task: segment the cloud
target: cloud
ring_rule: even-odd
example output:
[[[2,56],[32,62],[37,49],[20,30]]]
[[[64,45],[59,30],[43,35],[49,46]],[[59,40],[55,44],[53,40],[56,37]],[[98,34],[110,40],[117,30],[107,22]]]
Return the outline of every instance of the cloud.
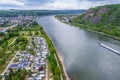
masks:
[[[39,6],[39,8],[44,9],[74,9],[78,6],[74,5],[77,3],[75,2],[68,2],[70,3],[66,2],[59,1],[55,1],[53,2],[49,2],[41,6]]]
[[[54,0],[24,0],[24,2],[25,2],[27,6],[37,6],[48,3],[48,2],[52,2]]]
[[[99,6],[103,3],[100,1],[101,2],[98,1],[96,2],[88,0],[65,0],[67,1],[59,0],[55,0],[57,1],[49,2],[41,6],[38,7],[41,9],[87,9],[91,7]]]
[[[109,4],[113,4],[120,3],[120,0],[0,0],[0,9],[87,9],[91,7],[99,6]]]
[[[10,5],[14,5],[12,6],[17,5],[19,6],[20,5],[21,6],[25,4],[23,0],[17,1],[19,0],[0,0],[0,4],[3,5],[8,5],[6,4]]]

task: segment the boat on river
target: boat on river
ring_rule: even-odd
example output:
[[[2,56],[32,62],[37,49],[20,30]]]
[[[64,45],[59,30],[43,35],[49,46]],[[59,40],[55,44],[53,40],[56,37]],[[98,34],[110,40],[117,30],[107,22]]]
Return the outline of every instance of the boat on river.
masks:
[[[101,46],[117,54],[120,56],[120,51],[118,51],[102,43],[100,43]]]

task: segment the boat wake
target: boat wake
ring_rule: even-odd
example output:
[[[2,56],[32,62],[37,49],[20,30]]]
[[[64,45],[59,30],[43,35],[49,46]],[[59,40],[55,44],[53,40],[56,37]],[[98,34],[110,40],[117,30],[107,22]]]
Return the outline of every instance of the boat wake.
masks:
[[[100,43],[101,46],[111,51],[120,56],[120,51],[118,51],[102,43]]]

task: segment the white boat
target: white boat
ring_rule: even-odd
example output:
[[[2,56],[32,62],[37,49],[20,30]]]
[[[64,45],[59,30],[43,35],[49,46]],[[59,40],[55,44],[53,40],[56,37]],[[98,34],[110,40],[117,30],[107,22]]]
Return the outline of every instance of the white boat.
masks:
[[[100,43],[101,46],[117,54],[120,55],[120,51],[118,51],[102,43]]]

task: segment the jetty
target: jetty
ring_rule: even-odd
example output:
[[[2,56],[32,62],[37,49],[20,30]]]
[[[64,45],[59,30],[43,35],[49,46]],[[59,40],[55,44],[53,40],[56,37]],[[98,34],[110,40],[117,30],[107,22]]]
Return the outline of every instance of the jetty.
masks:
[[[118,51],[102,43],[100,43],[101,46],[111,51],[120,56],[120,51]]]

